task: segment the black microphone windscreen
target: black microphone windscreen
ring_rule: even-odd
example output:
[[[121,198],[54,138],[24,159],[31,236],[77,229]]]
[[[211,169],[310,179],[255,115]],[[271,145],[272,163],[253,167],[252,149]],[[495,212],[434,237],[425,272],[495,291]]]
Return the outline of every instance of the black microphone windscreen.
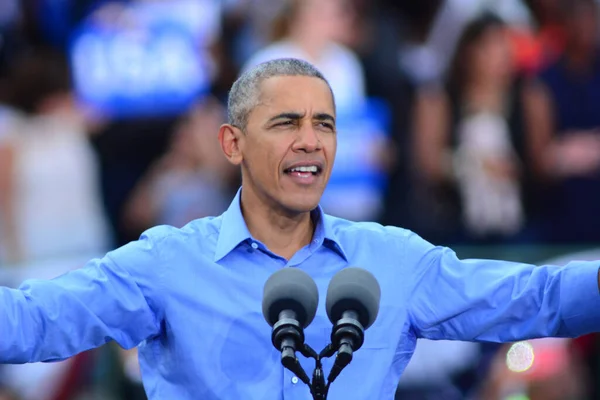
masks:
[[[381,294],[380,287],[375,277],[368,271],[364,269],[355,267],[347,267],[335,274],[330,283],[328,288],[326,300],[326,310],[330,321],[334,324],[342,318],[343,312],[351,310],[357,312],[359,316],[359,321],[365,330],[374,323],[378,313]]]
[[[291,310],[295,312],[298,322],[305,328],[311,323],[315,316],[319,299],[318,289],[313,279],[304,271],[293,267],[289,267],[280,270],[271,275],[264,285],[262,308],[263,314],[267,322],[272,326],[277,322],[281,311],[286,310]]]

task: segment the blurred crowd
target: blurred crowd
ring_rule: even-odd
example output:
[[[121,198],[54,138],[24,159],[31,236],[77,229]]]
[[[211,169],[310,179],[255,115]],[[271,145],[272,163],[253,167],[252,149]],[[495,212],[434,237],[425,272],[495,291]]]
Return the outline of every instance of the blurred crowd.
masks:
[[[456,246],[563,245],[598,246],[600,237],[600,101],[599,4],[592,0],[291,0],[2,0],[0,4],[0,284],[16,287],[25,278],[51,278],[138,237],[145,229],[158,224],[181,226],[196,218],[220,214],[227,208],[240,183],[239,172],[222,158],[217,140],[218,127],[225,121],[228,89],[241,72],[261,62],[278,57],[298,57],[314,63],[329,80],[337,100],[339,152],[331,182],[322,201],[325,211],[351,220],[373,220],[410,229],[436,244]],[[573,341],[535,341],[519,346],[463,343],[421,343],[399,386],[398,399],[541,399],[600,399],[600,341],[592,335]],[[49,400],[98,399],[144,399],[135,353],[108,345],[63,362],[0,367],[0,399]],[[535,359],[521,371],[509,368],[508,355]],[[592,252],[581,257],[600,258]]]

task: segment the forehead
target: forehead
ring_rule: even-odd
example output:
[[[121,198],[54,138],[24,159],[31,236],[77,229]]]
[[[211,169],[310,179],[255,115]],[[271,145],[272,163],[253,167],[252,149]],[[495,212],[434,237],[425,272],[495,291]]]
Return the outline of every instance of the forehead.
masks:
[[[333,99],[332,94],[326,82],[321,79],[315,77],[299,76],[278,76],[269,78],[263,81],[260,86],[260,90],[259,101],[255,109],[256,113],[261,115],[289,111],[305,112],[310,114],[317,113],[327,113],[331,115],[335,115]]]

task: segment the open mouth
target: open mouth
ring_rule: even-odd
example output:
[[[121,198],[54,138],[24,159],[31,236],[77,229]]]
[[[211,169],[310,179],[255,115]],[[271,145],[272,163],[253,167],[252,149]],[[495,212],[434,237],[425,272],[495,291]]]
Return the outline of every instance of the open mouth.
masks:
[[[322,172],[322,168],[317,165],[307,165],[303,166],[298,166],[286,169],[284,172],[289,175],[301,177],[305,177],[316,176],[320,175]]]

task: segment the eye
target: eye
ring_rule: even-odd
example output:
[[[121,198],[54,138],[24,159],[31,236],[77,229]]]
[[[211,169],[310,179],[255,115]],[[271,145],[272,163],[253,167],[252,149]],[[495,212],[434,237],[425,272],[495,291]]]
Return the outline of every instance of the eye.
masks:
[[[326,122],[321,122],[317,125],[320,127],[324,128],[329,131],[335,131],[335,130],[334,126],[330,123]]]
[[[290,120],[284,120],[286,121],[279,122],[274,125],[276,127],[285,127],[294,125],[294,121]]]

